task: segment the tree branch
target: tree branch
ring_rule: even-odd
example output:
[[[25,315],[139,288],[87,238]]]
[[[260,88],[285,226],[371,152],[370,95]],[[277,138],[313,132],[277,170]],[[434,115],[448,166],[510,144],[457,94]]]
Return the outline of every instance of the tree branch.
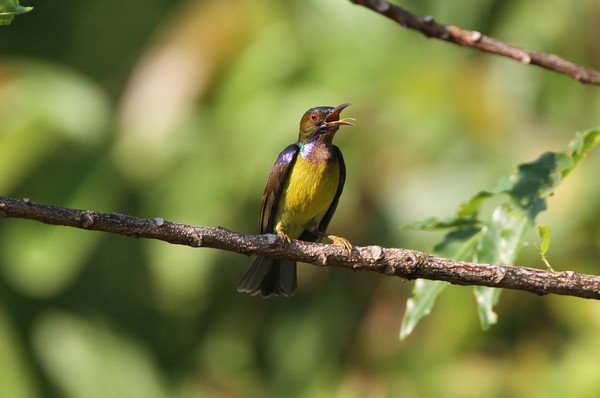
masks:
[[[474,48],[513,59],[526,64],[533,64],[552,71],[570,76],[582,83],[600,85],[600,71],[573,63],[553,54],[543,54],[514,46],[484,35],[477,31],[464,30],[456,26],[438,24],[430,16],[418,17],[400,7],[383,0],[349,0],[352,2],[370,9],[395,21],[403,27],[419,31],[427,37],[435,38],[463,46]]]
[[[356,271],[371,271],[412,280],[419,278],[444,281],[460,285],[474,285],[521,290],[543,295],[551,293],[585,298],[600,299],[600,276],[580,274],[572,271],[553,272],[532,268],[463,262],[434,256],[418,251],[399,248],[383,248],[378,246],[354,247],[351,257],[339,246],[293,240],[288,246],[274,234],[252,235],[233,232],[221,227],[200,227],[169,222],[161,218],[145,219],[114,213],[105,213],[38,204],[26,199],[16,199],[0,197],[0,216],[36,220],[47,224],[60,225],[124,235],[135,238],[149,238],[186,246],[215,248],[250,255],[265,255],[310,263],[322,266],[326,265],[350,269]]]

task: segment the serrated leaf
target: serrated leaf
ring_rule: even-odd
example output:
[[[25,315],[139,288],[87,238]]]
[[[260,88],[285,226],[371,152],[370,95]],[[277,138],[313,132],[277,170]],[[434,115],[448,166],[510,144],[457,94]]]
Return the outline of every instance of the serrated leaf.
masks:
[[[482,230],[482,237],[476,254],[473,259],[476,262],[507,265],[513,262],[522,244],[522,239],[528,228],[528,219],[523,211],[513,211],[509,202],[496,208],[493,213],[491,219]],[[497,316],[492,309],[498,302],[501,290],[487,287],[476,286],[474,289],[481,326],[485,330],[497,322]]]
[[[449,283],[448,282],[417,279],[413,289],[412,296],[407,302],[406,311],[404,315],[399,336],[401,340],[407,337],[414,329],[414,328],[423,317],[429,314],[434,304],[437,297]]]
[[[506,200],[493,211],[491,218],[482,229],[482,237],[474,261],[484,263],[507,265],[513,264],[524,241],[524,237],[533,225],[535,218],[539,212],[546,209],[545,197],[551,192],[551,188],[560,181],[560,175],[557,171],[556,154],[548,152],[533,162],[519,165],[517,176],[504,180],[512,183],[506,185]],[[485,330],[497,322],[497,315],[493,310],[499,299],[502,290],[486,287],[475,286],[474,290],[481,327]]]
[[[478,314],[481,326],[483,330],[488,330],[493,324],[497,323],[497,314],[493,311],[493,307],[497,304],[501,293],[501,289],[485,287],[483,286],[474,286],[474,292],[478,306]]]
[[[513,264],[523,244],[527,232],[534,226],[537,215],[547,207],[546,200],[560,183],[600,140],[600,129],[578,132],[565,151],[557,153],[549,152],[543,154],[535,161],[518,165],[518,173],[500,178],[495,192],[481,192],[459,206],[456,216],[445,219],[432,218],[405,226],[421,230],[452,229],[435,248],[434,253],[442,256],[461,260],[506,265]],[[408,302],[400,334],[400,338],[405,338],[414,328],[420,319],[430,313],[437,297],[448,284],[444,282],[430,281],[418,281]],[[479,319],[483,329],[487,329],[497,322],[497,315],[493,310],[500,297],[501,289],[476,286],[474,292],[478,306]],[[491,197],[504,198],[503,202],[493,210],[490,220],[484,222],[478,218],[482,203]],[[549,246],[550,232],[543,229],[542,242],[545,254]],[[544,256],[542,256],[547,266],[551,269]]]
[[[460,204],[457,212],[459,216],[467,218],[476,218],[480,211],[482,205],[484,201],[494,196],[496,193],[486,191],[482,191],[477,194],[467,201]]]
[[[536,161],[519,165],[517,175],[502,179],[500,185],[510,198],[495,210],[490,221],[482,230],[483,236],[475,261],[504,265],[509,265],[513,264],[524,241],[526,234],[535,224],[535,219],[539,213],[547,208],[546,200],[563,179],[600,140],[600,130],[590,130],[583,132],[578,132],[565,151],[558,153],[548,152],[541,155]],[[498,302],[501,290],[484,287],[475,287],[474,292],[477,300],[479,317],[482,328],[486,329],[497,321],[497,315],[493,312],[493,308]],[[549,263],[542,257],[548,268],[552,269]]]
[[[563,178],[569,174],[579,163],[600,141],[600,129],[593,129],[576,133],[576,137],[569,144],[567,149],[564,153],[566,156],[572,159],[572,164],[564,165],[561,169]]]
[[[0,0],[0,26],[5,25],[9,25],[12,21],[15,15],[23,14],[32,10],[32,7],[26,7],[20,6],[18,0]]]
[[[443,219],[432,217],[412,223],[404,224],[399,227],[402,229],[427,230],[435,230],[473,226],[479,223],[477,218],[482,204],[485,200],[493,196],[494,193],[483,191],[477,194],[465,202],[461,203],[458,208],[456,215],[448,218]]]
[[[541,203],[552,191],[560,182],[562,174],[557,165],[564,163],[558,160],[562,155],[552,152],[546,152],[539,157],[536,161],[519,165],[518,170],[518,175],[514,185],[507,191],[514,199],[514,204],[519,207],[524,209],[541,211],[545,209],[545,203]],[[538,213],[532,213],[530,217],[535,217]]]
[[[400,333],[400,339],[406,338],[414,329],[420,320],[429,314],[434,304],[437,297],[449,284],[449,282],[418,279],[415,283],[411,297],[407,302],[406,311],[403,318]],[[458,260],[464,260],[472,257],[479,238],[479,228],[473,227],[468,227],[449,232],[442,242],[436,246],[434,252],[436,255],[454,258]]]
[[[432,217],[424,220],[406,224],[401,225],[400,229],[422,230],[425,231],[445,229],[468,226],[478,223],[475,219],[458,216],[445,219],[441,219]]]
[[[454,230],[448,233],[440,243],[434,247],[433,253],[438,256],[450,258],[461,261],[468,261],[472,260],[480,238],[481,227],[472,226]]]

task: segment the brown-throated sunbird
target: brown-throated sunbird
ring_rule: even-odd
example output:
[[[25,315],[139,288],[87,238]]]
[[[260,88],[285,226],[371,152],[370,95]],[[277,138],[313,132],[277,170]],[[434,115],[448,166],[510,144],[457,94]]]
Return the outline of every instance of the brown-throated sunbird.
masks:
[[[326,229],[336,209],[345,182],[346,172],[343,156],[338,147],[332,144],[333,137],[341,125],[352,125],[349,118],[339,119],[340,112],[351,104],[343,104],[336,107],[317,107],[309,109],[301,119],[298,141],[284,149],[279,155],[269,176],[263,195],[259,219],[260,234],[275,233],[289,243],[293,239],[316,241],[326,237],[345,248],[351,254],[352,246],[346,239],[327,234]],[[253,294],[261,293],[263,297],[274,295],[290,296],[294,294],[297,286],[296,275],[296,261],[259,256],[239,282],[238,291]]]

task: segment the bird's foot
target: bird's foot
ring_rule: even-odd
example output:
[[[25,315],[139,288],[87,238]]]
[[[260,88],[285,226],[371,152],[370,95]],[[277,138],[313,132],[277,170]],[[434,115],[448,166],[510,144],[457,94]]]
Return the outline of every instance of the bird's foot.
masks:
[[[287,245],[291,244],[292,239],[290,237],[285,231],[281,230],[277,230],[277,234]]]
[[[324,234],[327,238],[333,242],[333,244],[340,246],[346,251],[348,255],[352,255],[352,245],[347,239],[333,235],[330,235]]]

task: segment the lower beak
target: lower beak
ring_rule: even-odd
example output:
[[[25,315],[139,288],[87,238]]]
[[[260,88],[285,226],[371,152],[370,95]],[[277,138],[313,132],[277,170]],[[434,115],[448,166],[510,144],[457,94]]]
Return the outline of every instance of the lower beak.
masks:
[[[351,105],[346,103],[338,106],[332,110],[332,112],[326,117],[324,121],[327,126],[331,127],[343,125],[354,125],[350,122],[355,120],[352,118],[345,118],[339,119],[339,114],[340,116],[341,111]]]
[[[328,122],[325,123],[329,126],[333,126],[348,125],[354,126],[355,125],[351,122],[356,120],[353,118],[344,118],[336,121]]]

